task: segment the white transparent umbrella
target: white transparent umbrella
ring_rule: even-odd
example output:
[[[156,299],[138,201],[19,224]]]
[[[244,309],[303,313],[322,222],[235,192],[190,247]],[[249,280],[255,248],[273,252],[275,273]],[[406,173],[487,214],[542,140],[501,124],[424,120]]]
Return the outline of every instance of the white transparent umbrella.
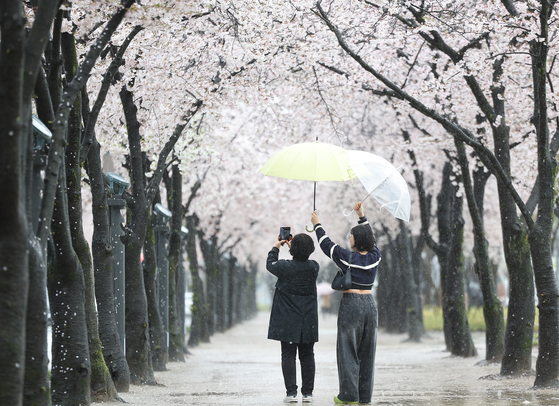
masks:
[[[365,201],[371,195],[375,200],[381,204],[381,210],[384,208],[395,217],[403,220],[409,223],[410,209],[410,196],[407,184],[398,169],[385,159],[371,153],[363,151],[347,150],[350,166],[369,194],[361,201]],[[344,209],[344,213],[347,217],[351,212],[347,213]]]

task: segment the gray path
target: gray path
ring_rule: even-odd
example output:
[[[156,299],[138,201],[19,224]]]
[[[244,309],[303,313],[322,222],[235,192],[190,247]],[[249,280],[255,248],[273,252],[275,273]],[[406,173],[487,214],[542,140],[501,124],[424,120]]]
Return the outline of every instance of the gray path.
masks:
[[[282,400],[285,395],[280,367],[280,343],[266,339],[268,314],[261,312],[256,318],[235,327],[226,333],[214,335],[209,343],[191,349],[193,354],[188,357],[186,363],[169,363],[168,371],[155,373],[159,386],[132,386],[130,392],[120,394],[130,406],[148,405],[152,406],[183,405],[283,405]],[[479,379],[499,372],[499,365],[475,366],[477,362],[482,360],[485,351],[483,334],[475,334],[475,340],[480,356],[467,359],[451,357],[445,352],[442,334],[435,332],[418,344],[405,342],[406,336],[380,333],[377,350],[376,378],[372,404],[384,405],[559,405],[559,390],[529,390],[533,382],[533,377],[510,379]],[[317,369],[315,387],[315,405],[333,406],[333,396],[337,394],[337,376],[335,356],[335,315],[327,318],[320,318],[320,340],[315,347]]]

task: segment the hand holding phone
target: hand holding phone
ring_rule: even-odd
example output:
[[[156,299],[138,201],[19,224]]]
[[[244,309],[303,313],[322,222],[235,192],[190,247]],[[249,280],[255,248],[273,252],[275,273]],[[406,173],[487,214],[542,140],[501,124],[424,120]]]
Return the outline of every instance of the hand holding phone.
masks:
[[[280,241],[289,241],[289,240],[291,236],[290,231],[290,227],[280,227],[279,240]]]

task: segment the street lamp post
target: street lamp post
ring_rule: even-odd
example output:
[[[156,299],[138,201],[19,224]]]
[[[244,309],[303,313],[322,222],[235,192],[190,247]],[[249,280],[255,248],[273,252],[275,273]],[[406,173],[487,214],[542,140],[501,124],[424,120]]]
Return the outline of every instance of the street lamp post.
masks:
[[[109,172],[105,175],[110,187],[108,202],[109,210],[110,232],[110,236],[113,255],[113,284],[115,315],[115,319],[120,341],[124,354],[126,354],[125,339],[125,255],[124,245],[120,237],[124,235],[122,227],[124,219],[120,211],[126,207],[126,201],[121,197],[123,193],[129,186],[129,182],[118,174]]]
[[[167,223],[172,216],[172,212],[157,202],[155,206],[155,211],[157,215],[156,220],[156,225],[154,229],[155,233],[156,255],[157,277],[157,294],[160,313],[166,336],[166,352],[168,352],[169,342],[169,267],[167,257],[166,243],[169,230]]]

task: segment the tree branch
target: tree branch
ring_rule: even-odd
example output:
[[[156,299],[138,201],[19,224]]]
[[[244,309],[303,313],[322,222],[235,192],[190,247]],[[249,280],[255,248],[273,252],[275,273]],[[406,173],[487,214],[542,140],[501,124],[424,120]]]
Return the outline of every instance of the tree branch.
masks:
[[[125,62],[123,58],[125,52],[133,39],[144,27],[139,26],[135,26],[120,47],[117,54],[109,66],[105,74],[96,100],[88,117],[82,143],[82,148],[80,152],[80,161],[84,162],[87,156],[89,148],[92,142],[95,126],[100,112],[114,78],[117,73],[120,66],[124,65]]]
[[[533,230],[534,222],[523,201],[516,190],[511,180],[507,175],[494,155],[489,149],[480,143],[464,128],[442,116],[410,95],[374,69],[349,47],[337,27],[331,22],[322,8],[319,0],[316,4],[318,11],[318,15],[335,35],[341,48],[365,70],[371,74],[383,84],[409,103],[412,108],[442,125],[448,132],[476,150],[480,155],[484,155],[492,164],[492,168],[488,168],[501,180],[513,198],[520,210],[529,228]]]
[[[86,82],[97,60],[102,49],[104,48],[124,17],[129,8],[134,4],[135,0],[128,0],[120,6],[118,10],[109,21],[96,41],[91,47],[74,78],[68,86],[62,96],[55,115],[55,120],[53,124],[53,137],[49,151],[48,164],[45,173],[45,185],[40,216],[41,221],[45,224],[50,224],[55,199],[56,187],[62,157],[65,146],[65,137],[68,118],[75,99],[80,92],[82,87]],[[38,232],[38,237],[45,242],[48,235],[48,227],[40,226]]]
[[[187,112],[183,118],[184,122],[176,125],[174,132],[166,143],[159,155],[157,166],[151,179],[147,187],[146,196],[148,203],[152,201],[159,187],[165,166],[166,159],[173,149],[181,134],[192,118],[198,111],[201,107],[203,103],[201,100],[196,100],[192,105],[191,109]]]

